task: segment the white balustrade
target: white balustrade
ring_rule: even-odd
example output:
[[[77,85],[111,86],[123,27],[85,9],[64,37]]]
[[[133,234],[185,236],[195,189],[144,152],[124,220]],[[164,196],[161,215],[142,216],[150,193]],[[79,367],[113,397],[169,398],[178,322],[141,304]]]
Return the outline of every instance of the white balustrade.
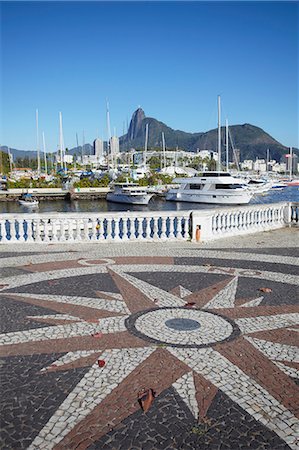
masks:
[[[266,205],[249,205],[237,208],[221,208],[206,210],[176,212],[153,212],[85,213],[48,213],[0,214],[0,244],[17,243],[57,243],[90,242],[94,243],[109,242],[129,242],[135,240],[139,242],[185,240],[191,239],[195,241],[196,226],[200,226],[200,241],[206,241],[227,236],[233,236],[280,228],[298,222],[299,208],[299,203],[279,203]]]

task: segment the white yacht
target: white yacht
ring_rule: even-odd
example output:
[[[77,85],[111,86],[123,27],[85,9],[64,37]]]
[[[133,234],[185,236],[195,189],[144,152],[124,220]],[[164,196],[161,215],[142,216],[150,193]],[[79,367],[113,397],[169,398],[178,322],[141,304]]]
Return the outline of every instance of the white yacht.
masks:
[[[149,201],[155,194],[148,192],[147,188],[138,185],[133,183],[115,183],[113,191],[107,194],[106,200],[111,202],[131,204],[138,205],[148,205]]]
[[[248,204],[253,195],[246,187],[246,185],[239,179],[234,177],[227,172],[214,172],[203,172],[202,176],[198,176],[191,178],[178,178],[174,180],[175,183],[179,183],[179,187],[170,189],[166,195],[166,200],[188,202],[214,204]]]

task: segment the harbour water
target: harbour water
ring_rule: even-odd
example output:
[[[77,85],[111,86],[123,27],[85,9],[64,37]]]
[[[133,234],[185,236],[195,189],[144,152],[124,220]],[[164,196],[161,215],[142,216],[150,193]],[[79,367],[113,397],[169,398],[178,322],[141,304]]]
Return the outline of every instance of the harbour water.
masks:
[[[176,202],[166,201],[162,198],[154,197],[147,206],[132,205],[112,203],[108,202],[104,199],[94,200],[76,200],[72,201],[66,200],[48,200],[40,201],[37,209],[27,208],[19,204],[19,201],[0,202],[0,213],[16,213],[47,212],[86,212],[129,211],[180,211],[189,210],[212,209],[226,205],[217,205],[193,203]],[[259,195],[255,195],[249,204],[265,204],[290,201],[291,202],[299,202],[299,193],[298,186],[289,186],[281,190],[271,190],[264,194]],[[229,208],[237,208],[239,207],[230,205]]]

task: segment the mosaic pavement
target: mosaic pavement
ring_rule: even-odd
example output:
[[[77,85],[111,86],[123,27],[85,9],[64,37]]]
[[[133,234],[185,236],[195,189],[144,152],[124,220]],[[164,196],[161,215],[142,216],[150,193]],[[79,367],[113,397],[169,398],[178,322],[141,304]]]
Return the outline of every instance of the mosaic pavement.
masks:
[[[100,449],[122,450],[173,449],[299,449],[298,394],[299,356],[298,350],[299,314],[298,301],[299,267],[298,250],[289,242],[289,251],[275,232],[252,239],[253,247],[195,245],[189,243],[165,245],[154,244],[142,250],[142,244],[122,246],[121,250],[108,245],[74,249],[51,247],[28,252],[26,246],[2,250],[0,275],[1,331],[0,337],[2,401],[1,449]],[[155,391],[155,399],[147,413],[143,412],[138,401],[139,391],[150,388]],[[267,245],[275,236],[275,244]],[[263,242],[257,248],[257,239]]]

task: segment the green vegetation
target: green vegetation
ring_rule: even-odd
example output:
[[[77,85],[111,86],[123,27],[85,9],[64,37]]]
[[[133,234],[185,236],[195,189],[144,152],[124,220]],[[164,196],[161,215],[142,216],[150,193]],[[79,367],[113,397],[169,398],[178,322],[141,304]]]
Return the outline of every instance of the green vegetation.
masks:
[[[110,179],[108,175],[104,175],[100,180],[96,179],[85,178],[78,181],[73,184],[73,187],[75,188],[98,187],[106,187],[109,185],[110,181]]]
[[[2,151],[0,151],[0,172],[2,175],[6,175],[9,173],[10,169],[9,158],[8,154]]]

